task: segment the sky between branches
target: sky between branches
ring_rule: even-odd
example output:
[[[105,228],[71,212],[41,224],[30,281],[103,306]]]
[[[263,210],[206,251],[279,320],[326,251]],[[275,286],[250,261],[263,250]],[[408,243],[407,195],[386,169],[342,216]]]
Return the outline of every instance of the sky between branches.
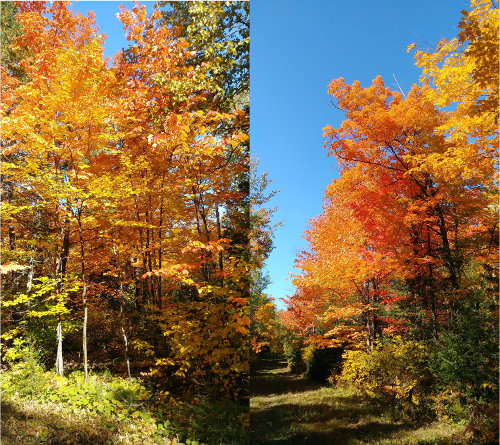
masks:
[[[379,73],[392,90],[400,86],[405,93],[418,79],[420,72],[405,47],[414,41],[420,49],[434,46],[442,37],[455,37],[461,9],[467,9],[467,0],[424,0],[417,3],[408,1],[388,0],[377,2],[362,0],[355,2],[320,0],[305,2],[301,0],[251,0],[251,88],[250,92],[251,114],[251,153],[260,159],[260,170],[267,170],[273,181],[270,188],[281,190],[270,205],[279,207],[273,220],[285,222],[276,232],[275,248],[267,262],[267,268],[272,282],[266,291],[276,299],[278,307],[284,307],[279,299],[293,293],[293,286],[287,279],[293,268],[296,253],[306,246],[301,236],[310,218],[321,213],[323,191],[332,179],[339,176],[335,159],[326,157],[326,150],[322,148],[322,128],[328,124],[338,127],[344,116],[331,105],[327,90],[328,83],[335,78],[344,77],[347,83],[358,80],[367,87]],[[94,10],[100,30],[107,35],[105,54],[111,58],[117,51],[127,46],[121,23],[115,18],[121,1],[83,1],[74,4],[73,9],[84,14],[89,10]],[[148,13],[152,10],[154,2],[145,2]],[[128,8],[133,8],[133,2],[122,2]]]

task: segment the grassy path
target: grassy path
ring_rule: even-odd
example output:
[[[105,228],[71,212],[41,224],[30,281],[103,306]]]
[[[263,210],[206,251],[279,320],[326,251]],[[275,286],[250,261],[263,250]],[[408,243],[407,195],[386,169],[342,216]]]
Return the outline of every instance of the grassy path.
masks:
[[[250,405],[251,411],[251,445],[359,445],[363,444],[396,445],[447,445],[468,443],[460,440],[461,427],[438,422],[417,426],[401,420],[395,420],[388,407],[373,402],[346,390],[329,386],[324,386],[310,382],[303,378],[290,373],[282,357],[270,355],[261,359],[251,379],[252,396]]]

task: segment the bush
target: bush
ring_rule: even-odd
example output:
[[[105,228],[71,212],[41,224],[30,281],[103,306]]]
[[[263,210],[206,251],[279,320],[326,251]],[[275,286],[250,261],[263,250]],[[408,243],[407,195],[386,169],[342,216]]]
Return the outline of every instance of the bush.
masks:
[[[447,324],[439,340],[434,346],[433,351],[430,356],[430,368],[436,376],[439,383],[440,389],[455,387],[466,396],[472,400],[497,399],[496,391],[498,382],[498,342],[497,321],[489,318],[486,310],[481,310],[480,304],[474,305],[469,301],[465,300],[456,306],[454,316]]]
[[[49,373],[45,373],[43,367],[40,363],[39,353],[35,350],[33,345],[21,345],[15,358],[11,363],[11,373],[2,373],[2,391],[6,394],[12,394],[17,393],[20,398],[24,398],[31,399],[38,395],[46,393],[49,388],[50,377]]]
[[[299,372],[304,368],[304,363],[302,360],[302,349],[304,346],[304,341],[301,337],[297,337],[291,332],[287,332],[283,337],[282,341],[283,343],[283,354],[287,362],[291,372]]]
[[[431,397],[434,404],[434,410],[436,413],[438,420],[445,421],[451,420],[459,423],[464,421],[468,416],[468,409],[464,402],[463,396],[455,389],[450,389],[439,392]]]
[[[346,351],[343,355],[344,362],[340,381],[350,385],[370,396],[383,396],[387,401],[401,405],[406,412],[415,408],[423,402],[432,385],[432,375],[428,368],[428,355],[426,347],[420,342],[409,340],[404,341],[399,337],[394,337],[390,341],[376,346],[373,351],[352,350]]]
[[[309,346],[305,349],[303,357],[307,367],[307,377],[312,380],[321,383],[325,383],[330,375],[334,374],[338,374],[341,368],[343,348],[328,348],[316,349],[311,346]]]
[[[283,344],[283,352],[286,360],[290,369],[292,373],[300,372],[303,367],[302,352],[303,342],[304,341],[300,338],[289,337],[284,339]]]

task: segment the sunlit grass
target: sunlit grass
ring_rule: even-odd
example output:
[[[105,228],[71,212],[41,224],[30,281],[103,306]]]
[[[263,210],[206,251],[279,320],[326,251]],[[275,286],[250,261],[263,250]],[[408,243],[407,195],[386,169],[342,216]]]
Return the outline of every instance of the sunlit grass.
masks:
[[[470,443],[464,438],[463,426],[438,422],[419,425],[406,419],[401,413],[392,411],[390,407],[374,400],[363,397],[346,388],[324,387],[308,382],[301,377],[289,374],[282,364],[276,363],[277,373],[268,368],[265,373],[255,374],[252,385],[255,395],[251,399],[252,444],[266,444],[295,445],[306,444],[337,445],[360,445],[364,444],[387,445],[445,445]]]
[[[139,440],[146,444],[174,445],[180,443],[175,439],[161,438],[161,440],[154,437],[154,429],[152,425],[144,425],[140,421],[131,419],[121,422],[111,416],[105,416],[90,412],[85,409],[74,408],[70,409],[62,404],[36,400],[23,400],[22,402],[3,398],[2,403],[2,445],[48,444],[79,444],[106,445],[110,444],[131,445],[137,444]]]
[[[171,422],[158,414],[153,405],[147,404],[149,393],[136,378],[131,382],[119,377],[113,377],[109,373],[93,374],[84,382],[82,373],[76,371],[64,377],[56,377],[50,372],[45,372],[37,366],[15,372],[3,372],[1,376],[1,386],[2,390],[1,409],[2,418],[1,441],[2,445],[44,444],[63,445],[91,444],[96,445],[111,445],[160,444],[165,445],[178,444],[178,431],[174,431]]]

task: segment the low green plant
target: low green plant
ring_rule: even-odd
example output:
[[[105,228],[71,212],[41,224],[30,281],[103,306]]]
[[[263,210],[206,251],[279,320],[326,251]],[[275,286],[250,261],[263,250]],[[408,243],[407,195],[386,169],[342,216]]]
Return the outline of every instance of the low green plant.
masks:
[[[57,402],[62,403],[73,408],[81,408],[94,410],[104,415],[115,415],[122,418],[129,416],[133,418],[141,416],[142,412],[140,409],[150,394],[139,382],[134,380],[130,383],[124,381],[120,378],[104,378],[100,376],[90,376],[85,383],[82,371],[75,371],[66,378],[57,378],[53,380],[52,389],[43,397],[52,402]]]
[[[283,339],[283,353],[290,369],[293,372],[299,372],[304,366],[302,354],[304,343],[302,337],[297,337],[291,333],[287,333]]]
[[[474,433],[477,441],[487,443],[498,436],[498,403],[499,397],[498,376],[499,344],[498,321],[498,303],[494,285],[486,279],[479,265],[470,262],[465,268],[463,285],[465,290],[461,297],[452,301],[452,314],[442,326],[442,333],[433,345],[429,358],[429,368],[436,377],[435,393],[435,408],[438,415],[455,420],[468,422],[468,430]]]
[[[40,357],[33,343],[30,344],[23,342],[17,345],[15,356],[9,357],[11,369],[10,373],[2,373],[2,391],[6,394],[11,394],[15,393],[20,398],[34,398],[39,395],[47,393],[49,389],[50,375],[45,373],[43,367],[40,362]]]
[[[207,397],[203,397],[197,402],[186,407],[186,413],[188,420],[185,428],[181,429],[181,437],[194,437],[203,444],[209,445],[232,444],[244,444],[249,442],[248,421],[248,406],[229,400],[213,400]]]
[[[457,389],[446,389],[432,396],[431,399],[434,404],[434,410],[439,420],[446,421],[450,420],[457,423],[464,423],[468,417],[468,408],[466,404],[464,404],[464,397]]]
[[[16,372],[10,371],[2,375],[2,388],[9,399],[21,404],[24,399],[39,404],[56,405],[69,414],[77,412],[81,414],[83,409],[90,416],[100,419],[100,423],[106,428],[114,431],[118,428],[127,438],[124,443],[141,443],[145,440],[155,440],[150,443],[169,443],[181,445],[216,445],[248,442],[248,407],[229,400],[221,401],[204,398],[192,400],[190,404],[170,397],[165,398],[155,412],[151,411],[151,393],[139,379],[133,379],[131,383],[120,377],[113,377],[105,373],[101,375],[91,374],[85,382],[83,372],[79,370],[73,372],[64,377],[57,377],[51,372],[44,372],[35,352],[31,355],[27,354],[21,359],[17,359],[19,365]]]

